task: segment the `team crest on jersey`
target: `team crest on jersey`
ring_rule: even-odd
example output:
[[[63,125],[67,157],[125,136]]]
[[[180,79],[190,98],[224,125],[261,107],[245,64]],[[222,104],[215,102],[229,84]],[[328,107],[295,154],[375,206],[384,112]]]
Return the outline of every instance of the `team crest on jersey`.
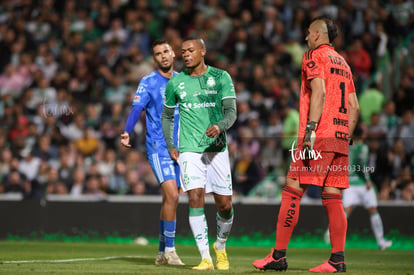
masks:
[[[180,92],[180,99],[182,100],[186,97],[187,93],[185,91],[181,91],[183,92]]]
[[[182,90],[183,88],[184,90],[184,82],[181,82],[178,86],[178,88]]]
[[[134,98],[133,102],[140,102],[141,98],[140,96],[136,95]]]
[[[216,83],[213,77],[209,76],[211,77],[208,77],[207,82],[207,86],[209,87],[213,87],[217,84]]]

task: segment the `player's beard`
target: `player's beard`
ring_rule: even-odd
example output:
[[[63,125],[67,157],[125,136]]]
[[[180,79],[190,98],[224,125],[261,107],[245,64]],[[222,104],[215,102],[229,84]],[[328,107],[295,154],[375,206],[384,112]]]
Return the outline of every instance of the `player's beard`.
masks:
[[[160,66],[160,70],[164,73],[165,73],[169,72],[172,66],[172,64],[171,64],[167,66]]]

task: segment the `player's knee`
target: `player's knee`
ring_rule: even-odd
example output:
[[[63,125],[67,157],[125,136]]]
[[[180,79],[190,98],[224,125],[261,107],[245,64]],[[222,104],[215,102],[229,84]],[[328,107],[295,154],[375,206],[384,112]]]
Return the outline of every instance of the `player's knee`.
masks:
[[[190,190],[187,192],[188,196],[189,204],[190,208],[203,208],[204,206],[204,193],[196,189],[193,190]]]
[[[230,214],[232,210],[232,205],[231,201],[227,201],[229,202],[225,202],[221,204],[217,205],[217,209],[221,214],[226,215],[230,215]]]
[[[178,204],[179,199],[179,195],[178,192],[176,193],[170,193],[166,195],[166,203],[173,204]]]

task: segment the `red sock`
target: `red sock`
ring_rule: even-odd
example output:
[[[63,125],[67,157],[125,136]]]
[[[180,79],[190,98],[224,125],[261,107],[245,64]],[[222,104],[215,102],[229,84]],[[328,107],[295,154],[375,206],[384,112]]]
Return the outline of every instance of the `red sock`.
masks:
[[[277,225],[276,230],[276,240],[275,249],[278,250],[283,249],[287,249],[287,247],[293,231],[298,221],[300,206],[300,202],[303,192],[296,189],[287,185],[283,189],[282,195],[282,199],[278,217]]]
[[[330,236],[331,243],[332,249],[332,253],[344,251],[345,249],[345,245],[347,226],[347,219],[343,207],[342,202],[342,198],[341,194],[322,192],[322,203],[326,210],[328,215]]]

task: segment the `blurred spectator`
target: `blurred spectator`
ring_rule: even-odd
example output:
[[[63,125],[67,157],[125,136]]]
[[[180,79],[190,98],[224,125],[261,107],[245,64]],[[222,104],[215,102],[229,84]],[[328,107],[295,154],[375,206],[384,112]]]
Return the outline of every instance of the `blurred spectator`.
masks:
[[[5,69],[4,73],[0,75],[0,95],[10,94],[14,97],[18,97],[22,92],[24,87],[25,87],[25,79],[23,75],[19,74],[15,66],[11,64],[8,64]]]
[[[394,127],[399,124],[400,120],[400,118],[396,115],[395,110],[395,104],[392,100],[388,100],[384,105],[382,111],[380,115],[380,123],[387,128],[387,132],[391,130]]]
[[[411,111],[408,110],[403,113],[400,123],[393,127],[389,133],[388,138],[389,136],[389,141],[392,145],[395,139],[401,139],[404,147],[405,149],[405,154],[410,158],[413,156],[414,152],[414,144],[412,138],[413,140],[414,134],[414,124],[413,115]]]
[[[85,125],[85,117],[83,113],[76,113],[74,116],[73,120],[74,121],[67,125],[61,124],[59,125],[60,131],[64,138],[65,138],[71,141],[75,141],[83,137],[84,133]]]
[[[10,171],[11,161],[13,157],[12,152],[9,148],[5,148],[0,151],[0,182],[8,175]]]
[[[151,55],[150,48],[150,36],[148,32],[146,31],[145,27],[144,22],[140,20],[136,20],[132,25],[130,28],[127,39],[125,43],[124,47],[127,48],[131,45],[136,45],[146,58],[147,57]]]
[[[246,126],[242,127],[238,127],[239,140],[240,138],[239,144],[239,148],[245,147],[249,148],[249,152],[251,153],[253,157],[257,157],[259,154],[261,150],[261,145],[259,137],[254,136],[253,130]]]
[[[30,191],[30,183],[26,180],[24,176],[20,174],[17,170],[12,169],[9,174],[5,179],[4,184],[4,192],[7,193],[20,193],[24,195]]]
[[[367,138],[370,139],[377,139],[381,141],[382,142],[384,142],[388,131],[385,125],[380,124],[380,114],[375,112],[371,114],[371,116],[369,125],[367,128]]]
[[[130,92],[130,90],[128,86],[124,84],[120,76],[116,75],[111,79],[110,85],[104,91],[104,99],[107,104],[116,103],[124,103],[126,99],[126,95]]]
[[[371,84],[369,88],[364,91],[358,98],[360,107],[360,114],[363,121],[366,125],[370,125],[370,120],[372,113],[377,112],[375,113],[380,113],[385,102],[385,97],[383,93],[379,90],[377,85],[375,83]]]
[[[391,186],[389,190],[391,194],[392,195],[393,195],[395,199],[399,200],[403,200],[412,202],[414,198],[414,182],[412,178],[411,173],[409,166],[405,166],[400,172],[400,174],[398,178],[392,182]]]
[[[85,187],[84,194],[88,194],[97,196],[98,198],[102,198],[106,196],[106,194],[104,190],[102,190],[101,185],[101,178],[98,177],[93,175],[94,176],[89,176],[86,181],[86,185]]]
[[[345,57],[357,79],[356,83],[355,83],[357,91],[361,89],[366,81],[369,79],[371,70],[372,62],[371,58],[369,54],[363,47],[361,39],[357,38],[352,41],[349,48],[346,52],[346,57]]]
[[[59,149],[59,158],[58,162],[55,167],[57,167],[58,171],[58,176],[60,181],[64,182],[67,187],[69,187],[72,181],[73,177],[73,171],[74,163],[71,162],[71,157],[68,153],[67,147],[63,146]]]
[[[82,167],[76,167],[73,173],[73,181],[71,186],[69,186],[70,190],[70,194],[75,196],[80,195],[84,192],[85,185],[86,175]]]
[[[31,188],[29,196],[29,198],[34,199],[39,199],[44,198],[46,194],[46,190],[48,185],[49,169],[50,168],[47,162],[46,161],[42,161],[39,166],[38,172],[36,178],[31,181]]]
[[[130,192],[127,194],[136,195],[143,195],[147,194],[146,187],[145,183],[143,181],[139,181],[139,180],[130,184]]]
[[[37,176],[39,171],[39,168],[41,164],[41,160],[33,155],[33,152],[31,148],[26,148],[22,150],[21,155],[22,159],[19,162],[18,171],[21,173],[30,181],[34,180]]]
[[[116,158],[116,154],[114,150],[112,149],[108,149],[104,152],[104,156],[102,160],[98,161],[98,163],[97,163],[100,174],[104,176],[108,177],[113,174],[114,174],[115,168]]]
[[[282,106],[281,113],[283,121],[282,144],[284,154],[284,158],[287,163],[289,163],[290,151],[289,151],[292,147],[296,148],[298,135],[299,123],[299,112],[295,109],[294,109],[287,105]]]
[[[83,133],[82,137],[76,140],[75,143],[77,150],[84,156],[89,156],[96,152],[98,148],[99,144],[99,139],[94,136],[93,130],[87,127],[83,127]]]
[[[126,166],[124,162],[121,160],[117,160],[115,164],[114,171],[109,177],[109,180],[108,193],[117,194],[125,194],[129,191],[129,187],[128,184],[125,179],[126,170]]]
[[[242,195],[248,195],[249,191],[257,184],[258,184],[263,177],[263,172],[261,168],[253,156],[248,146],[243,146],[238,150],[240,150],[239,157],[235,161],[233,169],[233,178],[234,190],[238,193]]]

